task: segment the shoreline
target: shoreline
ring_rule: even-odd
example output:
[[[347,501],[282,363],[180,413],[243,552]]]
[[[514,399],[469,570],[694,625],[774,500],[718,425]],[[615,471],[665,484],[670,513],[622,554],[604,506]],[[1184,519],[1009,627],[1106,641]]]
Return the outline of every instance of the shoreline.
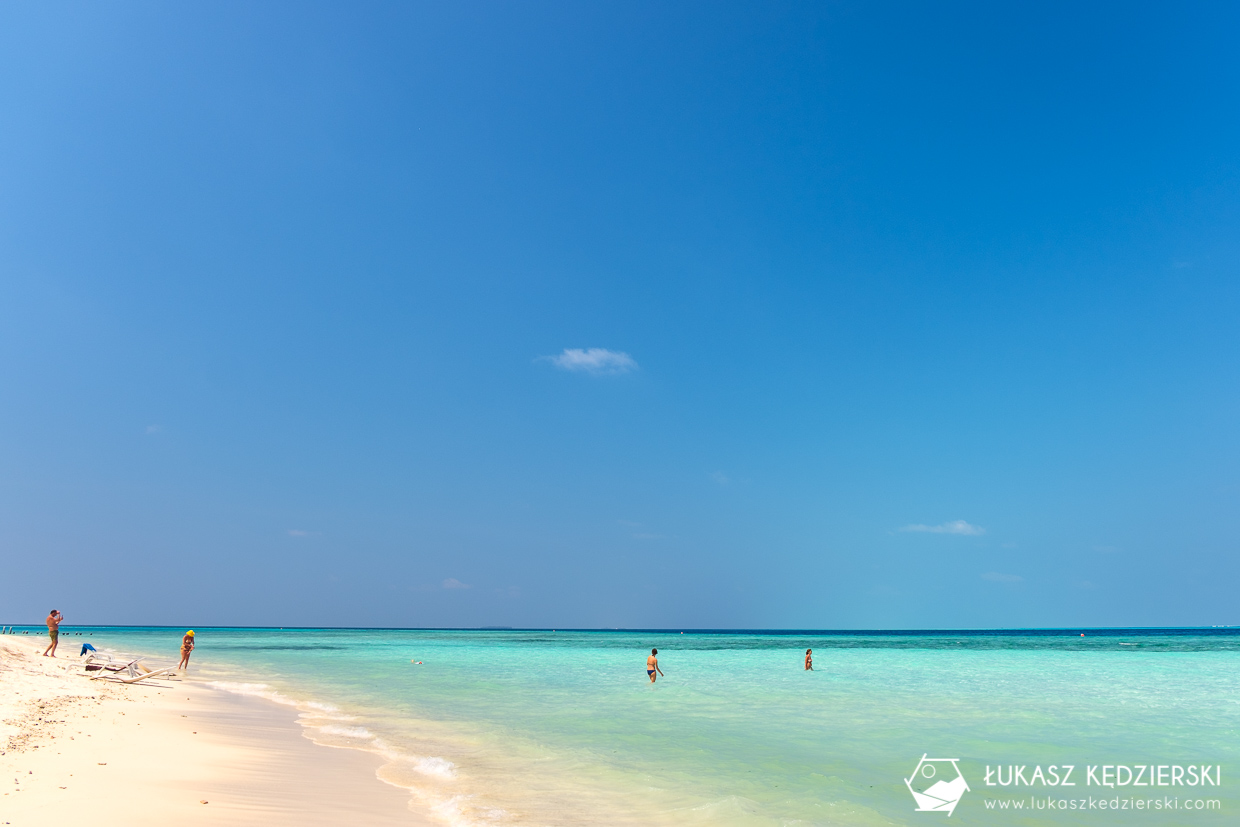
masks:
[[[0,822],[15,826],[85,821],[106,825],[131,825],[135,818],[170,817],[185,825],[262,824],[334,825],[359,820],[378,825],[428,825],[434,822],[414,811],[411,792],[383,781],[376,772],[386,763],[383,757],[365,750],[324,746],[311,739],[291,708],[262,698],[231,693],[193,679],[150,685],[88,680],[78,671],[62,669],[74,657],[43,658],[46,636],[0,636],[0,768],[16,780],[0,793]]]
[[[1198,755],[1218,766],[1233,761],[1238,749],[1226,735],[1240,717],[1232,698],[1240,688],[1234,669],[1240,636],[1037,637],[993,640],[948,636],[937,639],[801,641],[780,637],[597,636],[496,633],[419,634],[272,630],[205,633],[205,643],[186,683],[169,683],[175,735],[164,752],[174,763],[185,746],[183,723],[218,717],[216,735],[230,748],[257,742],[257,754],[270,756],[274,740],[291,738],[317,773],[332,756],[353,756],[331,774],[353,779],[358,803],[330,811],[342,794],[332,793],[323,808],[300,799],[324,793],[315,782],[279,801],[296,782],[257,777],[304,773],[259,765],[237,770],[246,757],[222,759],[229,789],[211,789],[213,764],[196,757],[198,787],[136,771],[84,798],[94,806],[120,792],[158,813],[174,811],[142,798],[144,787],[168,787],[231,809],[212,821],[186,814],[196,823],[351,824],[359,814],[381,824],[528,824],[699,827],[829,823],[865,827],[904,823],[913,804],[904,781],[928,743],[952,746],[970,783],[980,784],[987,761],[1014,754],[1031,763],[1069,754],[1082,762],[1108,749],[1177,759]],[[168,665],[180,630],[139,626],[129,633],[73,635],[71,655],[86,638],[117,653],[166,653],[147,662],[151,668]],[[96,682],[60,674],[42,677],[35,697],[49,726],[82,721],[49,705],[55,691],[94,689]],[[39,652],[47,638],[23,636],[6,641],[25,651],[24,670],[57,671]],[[115,704],[103,723],[145,734],[149,724],[132,716],[144,703]],[[666,675],[653,687],[640,667],[655,643]],[[397,815],[375,803],[375,777],[395,789]],[[141,700],[154,689],[110,683],[103,692]],[[958,812],[982,816],[983,795],[972,795]],[[816,671],[803,671],[803,652],[812,642]],[[75,733],[52,731],[37,752]],[[0,706],[7,701],[8,677],[0,670]],[[1225,789],[1221,804],[1231,812],[1240,805]],[[8,818],[0,795],[0,823],[37,823]],[[36,715],[26,723],[34,736],[45,723]],[[1202,827],[1228,822],[1203,814]],[[18,775],[22,789],[33,789],[32,779]],[[84,762],[87,772],[112,771]]]

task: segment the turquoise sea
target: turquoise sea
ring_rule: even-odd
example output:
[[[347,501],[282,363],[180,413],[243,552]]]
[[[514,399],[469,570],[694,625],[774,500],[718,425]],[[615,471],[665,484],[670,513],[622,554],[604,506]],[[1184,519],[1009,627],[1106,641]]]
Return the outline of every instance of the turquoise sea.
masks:
[[[388,758],[381,777],[410,791],[416,807],[451,825],[993,825],[1233,824],[1240,816],[1240,636],[1232,629],[992,632],[877,633],[773,633],[767,632],[246,629],[198,629],[191,674],[225,690],[267,697],[291,706],[316,742],[376,751]],[[905,783],[925,756],[956,759],[969,787],[952,814],[919,812]],[[1086,767],[1204,765],[1218,768],[1218,786],[1087,786]],[[152,654],[174,661],[183,629],[66,627],[62,646],[86,641],[117,651]],[[1004,787],[986,783],[987,767],[1074,766],[1074,787]],[[645,657],[656,646],[665,676],[652,687],[645,674]],[[802,670],[805,649],[813,647],[815,672]],[[1054,800],[1054,809],[1039,808],[1031,798]],[[1085,810],[1058,809],[1091,799]]]

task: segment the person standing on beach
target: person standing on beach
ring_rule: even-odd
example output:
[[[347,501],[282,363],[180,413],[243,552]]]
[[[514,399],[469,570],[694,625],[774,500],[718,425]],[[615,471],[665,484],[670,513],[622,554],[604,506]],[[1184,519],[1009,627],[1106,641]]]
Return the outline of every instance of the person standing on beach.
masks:
[[[59,624],[63,620],[63,616],[58,610],[52,609],[46,620],[50,641],[49,645],[43,654],[45,656],[55,657],[55,652],[58,642]]]
[[[187,669],[191,653],[195,646],[194,639],[195,634],[193,630],[189,630],[183,637],[181,647],[181,659],[178,665],[177,669]]]
[[[656,671],[658,676],[664,676],[658,665],[657,654],[657,648],[652,648],[651,654],[647,660],[647,671],[652,685],[656,680]]]
[[[812,649],[807,649],[805,657],[805,670],[809,671],[813,671],[812,660]]]

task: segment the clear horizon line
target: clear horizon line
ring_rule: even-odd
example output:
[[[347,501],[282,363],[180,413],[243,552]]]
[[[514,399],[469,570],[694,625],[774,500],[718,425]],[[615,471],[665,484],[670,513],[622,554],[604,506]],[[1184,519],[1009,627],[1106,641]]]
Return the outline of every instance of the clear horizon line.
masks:
[[[200,625],[196,628],[216,630],[295,631],[455,631],[655,633],[817,635],[860,635],[864,634],[895,635],[1014,633],[1087,632],[1113,633],[1125,631],[1190,632],[1208,630],[1235,630],[1240,634],[1240,625],[1174,626],[1091,626],[912,628],[845,628],[833,629],[725,627],[717,628],[671,627],[525,627],[489,626],[451,627],[322,626]],[[61,624],[60,629],[90,630],[101,629],[177,629],[190,624]],[[5,628],[43,631],[44,625],[37,624],[2,624]]]

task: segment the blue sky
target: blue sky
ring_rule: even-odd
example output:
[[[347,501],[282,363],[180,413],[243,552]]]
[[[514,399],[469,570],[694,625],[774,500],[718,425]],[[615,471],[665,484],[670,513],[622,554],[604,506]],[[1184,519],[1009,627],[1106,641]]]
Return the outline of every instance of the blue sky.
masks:
[[[1240,66],[1234,50],[1240,15],[1231,4],[706,4],[487,3],[7,5],[0,13],[0,467],[0,614],[5,622],[38,621],[53,604],[73,623],[878,628],[1240,623],[1234,591],[1240,569],[1240,279]]]

